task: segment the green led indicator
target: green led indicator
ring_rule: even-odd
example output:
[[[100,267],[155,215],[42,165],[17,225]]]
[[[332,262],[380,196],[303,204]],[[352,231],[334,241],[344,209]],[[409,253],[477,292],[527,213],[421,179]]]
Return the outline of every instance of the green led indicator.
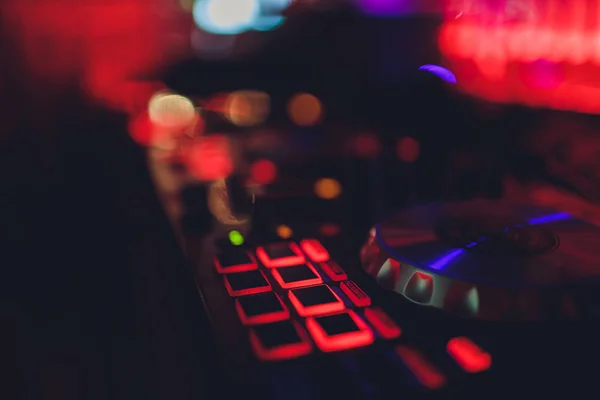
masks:
[[[229,232],[229,239],[232,244],[238,246],[242,245],[244,243],[244,239],[241,233],[235,230]]]

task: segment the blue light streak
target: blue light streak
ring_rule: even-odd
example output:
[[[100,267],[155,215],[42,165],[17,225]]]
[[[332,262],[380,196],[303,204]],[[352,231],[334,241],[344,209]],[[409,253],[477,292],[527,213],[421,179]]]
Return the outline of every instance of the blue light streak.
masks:
[[[456,249],[439,258],[429,265],[429,268],[436,270],[440,270],[443,269],[450,263],[462,254],[463,254],[465,250],[463,249]]]
[[[528,221],[529,226],[530,225],[534,225],[543,224],[554,222],[571,218],[571,215],[565,212],[561,212],[563,213],[558,213],[544,216],[535,218]]]

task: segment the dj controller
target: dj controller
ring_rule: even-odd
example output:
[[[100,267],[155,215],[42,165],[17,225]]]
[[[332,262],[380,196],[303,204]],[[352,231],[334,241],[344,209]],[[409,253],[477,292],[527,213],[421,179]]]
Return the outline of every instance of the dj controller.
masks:
[[[524,143],[525,131],[538,122],[538,113],[519,109],[510,116],[505,107],[459,96],[437,77],[422,71],[405,79],[411,84],[390,88],[387,80],[370,92],[342,74],[325,74],[312,89],[331,85],[332,104],[344,103],[342,115],[355,117],[347,126],[295,126],[301,134],[288,136],[283,119],[274,118],[278,126],[245,130],[219,122],[202,137],[208,138],[215,132],[232,143],[235,167],[216,179],[192,179],[157,148],[148,148],[149,165],[158,192],[182,250],[194,273],[196,289],[211,323],[212,337],[222,362],[214,367],[223,378],[219,398],[310,399],[369,399],[470,398],[587,393],[596,380],[599,326],[600,228],[577,217],[582,214],[527,204],[527,200],[501,197],[502,174],[495,168],[507,159],[509,141]],[[269,147],[261,157],[273,159],[281,173],[274,182],[249,189],[247,175],[252,143]],[[350,154],[344,143],[366,122],[355,115],[365,113],[380,137],[375,156]],[[288,96],[280,93],[301,84],[295,79],[274,79],[286,75],[278,70],[263,71],[271,95],[281,115]],[[317,198],[311,189],[320,177],[334,177],[343,195]],[[418,167],[395,143],[405,135],[421,153]],[[191,67],[171,86],[182,93],[194,76],[206,77]],[[478,185],[476,192],[444,196],[437,190],[444,185],[460,190]],[[466,150],[455,164],[469,165],[462,173],[452,166],[455,150]],[[364,140],[354,143],[364,151],[371,142]],[[373,76],[384,81],[383,71],[371,71]],[[290,76],[304,76],[296,69]],[[209,113],[218,109],[204,106]]]
[[[268,399],[292,398],[305,399],[373,399],[497,395],[511,395],[517,391],[543,394],[565,389],[572,393],[590,382],[596,351],[596,324],[600,303],[596,285],[600,231],[596,226],[559,211],[498,200],[434,203],[401,208],[367,228],[359,226],[361,210],[351,208],[350,214],[338,216],[338,224],[323,224],[333,218],[331,207],[314,207],[310,200],[260,197],[245,190],[236,176],[205,183],[177,180],[178,172],[149,149],[150,168],[183,251],[194,272],[198,292],[212,325],[212,335],[222,361],[223,389],[221,397],[259,396]],[[277,234],[274,227],[285,223],[290,232]]]

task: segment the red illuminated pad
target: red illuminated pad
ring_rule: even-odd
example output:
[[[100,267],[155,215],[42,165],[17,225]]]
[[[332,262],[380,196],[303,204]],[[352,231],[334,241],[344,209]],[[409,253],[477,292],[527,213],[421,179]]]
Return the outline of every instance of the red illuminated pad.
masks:
[[[304,317],[337,312],[344,310],[345,306],[343,302],[335,292],[327,285],[320,285],[318,286],[314,286],[290,290],[289,293],[289,299],[294,306],[300,316]]]
[[[426,360],[420,352],[411,347],[401,345],[396,348],[396,353],[407,367],[424,387],[433,390],[438,389],[444,386],[446,382],[445,376]]]
[[[258,270],[254,270],[252,271],[241,272],[237,273],[224,275],[224,279],[225,285],[230,295],[233,297],[249,295],[271,291],[271,286],[270,284],[262,272]]]
[[[300,242],[300,246],[302,249],[308,256],[312,261],[317,262],[324,262],[329,260],[329,253],[318,240],[314,239],[305,239]]]
[[[319,264],[322,270],[328,275],[330,279],[337,282],[342,281],[348,279],[346,272],[334,261],[324,262]]]
[[[466,337],[457,337],[450,340],[447,345],[447,351],[456,362],[462,368],[467,372],[472,373],[476,373],[484,371],[490,368],[492,361],[490,354],[484,351],[476,344]]]
[[[384,311],[379,308],[367,308],[364,312],[365,317],[370,324],[374,327],[382,338],[387,340],[396,338],[401,335],[401,329]]]
[[[341,282],[340,287],[342,290],[351,300],[357,307],[366,307],[371,305],[371,300],[369,296],[352,281]]]
[[[248,271],[257,269],[257,263],[254,256],[245,251],[237,249],[233,249],[215,257],[214,264],[217,271],[222,274],[240,272]]]
[[[236,298],[235,304],[237,313],[244,325],[252,325],[269,323],[289,319],[289,311],[278,295],[272,292],[267,292],[255,295]]]
[[[265,361],[272,361],[295,358],[305,355],[311,352],[312,348],[307,333],[294,321],[282,321],[270,324],[257,326],[251,329],[250,334],[250,342],[255,353],[258,358]]]
[[[311,264],[304,264],[302,265],[280,268],[276,268],[271,270],[272,275],[282,288],[289,289],[314,285],[317,285],[323,283],[321,276],[317,272]]]
[[[370,345],[374,340],[374,335],[365,322],[352,310],[348,310],[343,313],[325,316],[313,317],[307,318],[306,323],[307,327],[319,349],[325,352],[331,352],[345,350],[363,346]]]
[[[305,263],[305,258],[299,247],[296,243],[291,242],[287,243],[279,243],[257,248],[256,253],[261,262],[268,268],[274,268],[291,266]]]

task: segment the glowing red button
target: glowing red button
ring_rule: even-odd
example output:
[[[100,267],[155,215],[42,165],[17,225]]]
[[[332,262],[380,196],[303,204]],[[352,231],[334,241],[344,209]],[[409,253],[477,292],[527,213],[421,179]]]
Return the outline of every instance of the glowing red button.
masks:
[[[314,286],[290,290],[288,297],[290,301],[296,309],[299,315],[304,317],[322,314],[334,313],[345,309],[345,304],[333,290],[328,285],[317,285],[319,286]]]
[[[312,261],[317,262],[324,262],[329,260],[329,253],[318,240],[314,239],[305,239],[300,242],[300,246],[302,249],[308,256]]]
[[[270,292],[260,294],[240,297],[236,298],[235,304],[236,310],[240,319],[244,325],[253,325],[270,323],[285,320],[289,318],[289,310],[277,293]]]
[[[291,242],[289,243],[279,243],[257,248],[256,253],[261,262],[268,268],[277,268],[298,265],[305,263],[305,258],[299,247],[296,243]]]
[[[484,371],[490,368],[492,361],[491,355],[483,350],[476,344],[466,337],[457,337],[450,340],[447,344],[447,351],[456,362],[462,368],[467,372],[472,373],[476,373]]]
[[[296,321],[282,321],[271,324],[256,326],[250,330],[250,342],[255,354],[260,360],[267,361],[274,361],[295,358],[308,354],[313,350],[308,335]]]
[[[369,308],[365,309],[364,313],[365,317],[370,324],[375,328],[382,338],[388,340],[398,338],[401,334],[401,329],[381,308],[375,307],[377,308]]]
[[[224,282],[227,290],[232,297],[242,296],[256,294],[271,291],[271,286],[262,271],[258,270],[251,271],[248,271],[224,275]]]
[[[444,375],[427,360],[424,357],[419,351],[411,347],[403,345],[401,345],[395,348],[397,354],[408,368],[423,386],[432,390],[439,389],[445,385],[446,379]]]
[[[321,268],[329,277],[332,281],[339,282],[348,279],[346,272],[334,261],[329,261],[318,264]]]
[[[361,289],[352,281],[341,282],[340,287],[343,291],[357,307],[366,307],[371,305],[371,298]]]
[[[217,271],[222,274],[248,271],[257,269],[257,263],[253,255],[247,252],[239,250],[240,251],[230,251],[224,254],[219,255],[214,258],[214,264]]]
[[[308,264],[302,264],[302,265],[283,267],[285,268],[274,268],[270,270],[274,278],[283,289],[290,289],[315,285],[324,283],[321,277],[312,265]]]
[[[366,323],[352,310],[348,310],[342,313],[331,315],[307,318],[306,325],[319,349],[325,352],[341,351],[358,347],[370,345],[374,340],[374,335]]]

